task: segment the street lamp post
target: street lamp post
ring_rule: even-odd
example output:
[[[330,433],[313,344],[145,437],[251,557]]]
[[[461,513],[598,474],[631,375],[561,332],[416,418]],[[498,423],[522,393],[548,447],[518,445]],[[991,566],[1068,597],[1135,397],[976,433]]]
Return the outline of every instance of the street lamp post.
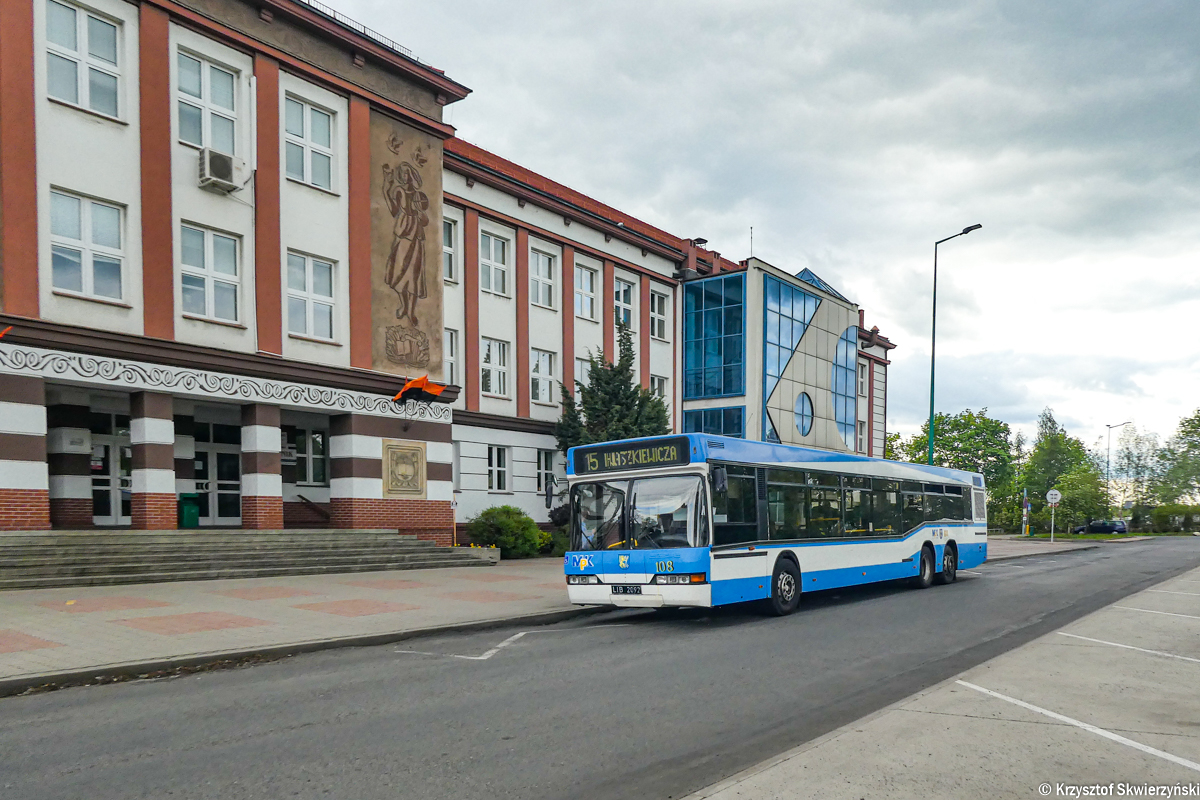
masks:
[[[960,232],[935,242],[932,315],[930,389],[930,408],[928,430],[928,464],[933,466],[934,452],[935,425],[934,408],[935,372],[936,326],[936,304],[937,262],[938,246],[951,239],[964,235],[981,228],[981,224],[976,224],[965,228]]]
[[[1114,425],[1106,425],[1107,429],[1106,478],[1106,516],[1111,517],[1112,506],[1111,503],[1111,433],[1114,428],[1119,428],[1129,424],[1132,421],[1128,421]]]

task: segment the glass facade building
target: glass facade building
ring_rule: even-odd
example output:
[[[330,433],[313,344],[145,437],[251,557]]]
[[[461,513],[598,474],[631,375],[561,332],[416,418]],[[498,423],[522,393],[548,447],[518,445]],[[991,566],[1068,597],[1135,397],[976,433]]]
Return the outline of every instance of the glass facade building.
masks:
[[[780,442],[766,403],[776,387],[800,341],[812,320],[821,301],[818,297],[769,275],[764,275],[765,308],[764,313],[764,377],[763,400],[763,441]],[[809,411],[811,429],[811,403]]]
[[[727,408],[707,409],[685,411],[683,417],[683,432],[688,433],[701,433],[744,438],[744,407],[731,407]]]
[[[738,274],[688,283],[685,288],[684,400],[738,396],[745,392],[745,275]]]
[[[844,331],[837,343],[835,356],[832,368],[832,389],[835,419],[839,434],[848,447],[854,449],[857,412],[856,372],[858,330],[857,326],[851,326]]]

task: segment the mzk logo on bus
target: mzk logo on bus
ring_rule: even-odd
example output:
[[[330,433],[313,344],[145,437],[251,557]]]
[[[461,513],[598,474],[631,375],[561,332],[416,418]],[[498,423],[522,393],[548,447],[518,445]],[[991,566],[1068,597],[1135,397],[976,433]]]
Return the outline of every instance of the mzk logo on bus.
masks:
[[[577,569],[587,569],[595,566],[595,555],[573,555],[568,558],[570,558],[570,567]]]

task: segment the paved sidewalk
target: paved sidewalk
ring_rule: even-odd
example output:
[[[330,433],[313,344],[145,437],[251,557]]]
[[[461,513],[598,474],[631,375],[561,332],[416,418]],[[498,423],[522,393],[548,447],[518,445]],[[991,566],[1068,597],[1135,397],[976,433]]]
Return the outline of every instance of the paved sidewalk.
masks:
[[[0,592],[0,691],[71,677],[159,669],[190,660],[194,663],[264,651],[295,651],[335,645],[341,640],[369,637],[398,639],[425,629],[477,624],[578,611],[568,601],[559,557],[505,562],[491,568],[453,568],[10,591]]]
[[[870,800],[877,798],[1023,798],[1081,796],[1075,786],[1103,786],[1102,796],[1134,796],[1144,783],[1200,789],[1200,652],[1200,570],[1194,570],[1125,599],[925,691],[692,795],[691,800],[779,799]]]
[[[1055,553],[1093,549],[1103,543],[1093,541],[1077,542],[1057,542],[1051,543],[1047,540],[989,537],[988,544],[988,561],[996,561]]]

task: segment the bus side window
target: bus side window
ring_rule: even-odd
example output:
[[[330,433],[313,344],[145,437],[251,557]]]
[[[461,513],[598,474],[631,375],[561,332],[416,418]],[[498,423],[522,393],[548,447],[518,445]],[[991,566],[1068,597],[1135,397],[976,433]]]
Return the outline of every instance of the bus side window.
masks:
[[[845,535],[855,537],[872,535],[871,524],[873,520],[872,507],[872,492],[858,489],[848,489],[844,491],[845,515]]]
[[[757,539],[757,496],[754,470],[730,465],[727,469],[728,485],[726,492],[713,492],[714,517],[713,524],[713,545],[753,542]]]
[[[902,518],[899,492],[893,491],[876,489],[872,494],[872,534],[878,536],[895,536],[901,532],[902,524]]]
[[[842,504],[841,489],[810,489],[810,496],[808,538],[836,538],[842,536]]]
[[[919,493],[906,493],[902,494],[902,526],[905,533],[912,531],[925,521],[924,504],[924,495]]]
[[[802,485],[788,484],[771,484],[768,488],[768,499],[769,517],[768,537],[773,540],[792,540],[806,537],[808,527],[806,515],[807,508],[806,495],[807,490]]]

